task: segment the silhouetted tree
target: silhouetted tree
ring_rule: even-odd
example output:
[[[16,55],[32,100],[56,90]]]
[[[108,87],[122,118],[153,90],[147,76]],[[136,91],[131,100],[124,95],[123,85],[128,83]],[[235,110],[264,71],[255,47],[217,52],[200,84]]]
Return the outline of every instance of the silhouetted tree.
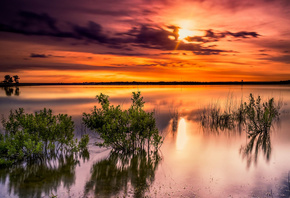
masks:
[[[19,79],[21,79],[17,76],[19,75],[15,75],[14,77],[13,75],[14,81],[15,83],[19,83]]]
[[[4,81],[2,82],[6,83],[9,83],[10,78],[11,79],[10,75],[5,75],[4,77]]]
[[[14,83],[19,83],[19,79],[21,79],[17,76],[19,75],[16,75],[12,77],[9,75],[5,75],[4,77],[4,81],[2,82],[7,83],[11,83],[16,82]],[[14,77],[14,81],[13,79]]]

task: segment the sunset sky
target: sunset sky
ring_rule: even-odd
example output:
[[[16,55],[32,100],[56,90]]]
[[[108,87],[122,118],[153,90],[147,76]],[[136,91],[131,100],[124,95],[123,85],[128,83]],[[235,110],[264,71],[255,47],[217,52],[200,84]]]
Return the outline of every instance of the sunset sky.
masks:
[[[0,0],[0,77],[4,79],[4,75],[18,75],[21,82],[80,82],[135,81],[270,81],[290,80],[290,0],[284,0],[168,0],[124,0],[120,1],[112,0],[52,0],[48,1],[36,0]]]

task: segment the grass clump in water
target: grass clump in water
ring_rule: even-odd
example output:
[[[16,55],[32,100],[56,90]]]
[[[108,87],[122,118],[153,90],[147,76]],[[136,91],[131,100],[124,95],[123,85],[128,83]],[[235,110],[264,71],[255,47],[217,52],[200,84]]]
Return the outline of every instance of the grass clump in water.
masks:
[[[255,100],[254,95],[250,94],[249,101],[247,104],[246,101],[243,105],[243,110],[245,113],[245,121],[247,128],[247,133],[250,140],[246,145],[241,147],[240,153],[242,153],[242,157],[247,159],[247,166],[249,167],[252,162],[257,163],[258,154],[259,150],[263,150],[263,154],[267,161],[269,161],[271,153],[272,147],[271,148],[270,130],[273,122],[279,118],[279,111],[282,105],[281,101],[279,101],[276,104],[273,97],[266,102],[261,103],[261,98],[259,95]]]
[[[209,128],[217,130],[231,129],[238,125],[245,125],[247,128],[247,132],[251,137],[251,134],[263,132],[268,132],[274,120],[279,117],[279,111],[281,107],[281,100],[277,104],[274,100],[274,98],[269,99],[267,102],[262,102],[260,95],[255,99],[252,93],[251,95],[250,93],[248,102],[242,102],[238,108],[234,108],[230,105],[224,110],[218,105],[212,105],[208,108],[203,110],[200,117],[200,120],[203,127]],[[232,102],[229,103],[232,104]]]
[[[244,110],[246,114],[247,126],[248,130],[247,130],[250,136],[254,133],[259,133],[263,132],[265,133],[269,132],[271,126],[273,121],[278,118],[279,114],[279,111],[281,107],[281,103],[276,104],[274,101],[274,98],[270,98],[268,102],[261,103],[261,98],[259,95],[256,100],[251,93],[250,95],[249,99],[249,103],[244,102]]]

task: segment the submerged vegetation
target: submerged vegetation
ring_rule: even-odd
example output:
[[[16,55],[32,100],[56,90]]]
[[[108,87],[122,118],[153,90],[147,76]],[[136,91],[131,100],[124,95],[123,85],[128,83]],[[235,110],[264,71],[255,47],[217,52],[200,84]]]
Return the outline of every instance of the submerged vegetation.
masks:
[[[32,187],[28,187],[29,196],[39,197],[44,194],[52,197],[56,197],[55,190],[62,182],[68,191],[75,181],[75,167],[80,164],[79,159],[88,160],[89,154],[87,147],[89,140],[89,136],[85,135],[78,141],[74,136],[74,123],[71,117],[66,114],[53,115],[52,110],[44,108],[44,109],[34,113],[26,113],[22,107],[16,110],[11,110],[9,116],[2,119],[2,130],[0,136],[0,167],[0,179],[3,183],[8,176],[11,189],[17,195],[27,197],[22,188],[18,186],[29,184]],[[158,149],[162,143],[162,136],[159,134],[154,116],[154,112],[145,113],[143,98],[140,93],[133,93],[131,107],[127,110],[122,110],[120,106],[114,106],[109,103],[108,96],[101,94],[97,97],[102,108],[95,107],[91,114],[84,113],[83,121],[86,126],[98,132],[103,140],[102,146],[110,146],[112,150],[108,159],[103,160],[93,165],[91,179],[86,183],[85,190],[85,195],[93,191],[95,195],[116,195],[120,193],[131,194],[127,189],[129,180],[131,184],[130,188],[134,190],[134,197],[143,197],[146,191],[154,180],[155,172],[161,159],[158,153]],[[49,182],[41,182],[46,179]]]
[[[18,110],[10,111],[10,114],[7,120],[1,119],[5,134],[0,134],[0,165],[7,165],[26,159],[38,158],[44,155],[59,154],[63,152],[66,153],[70,152],[74,153],[86,149],[89,141],[88,135],[84,135],[79,142],[74,137],[74,123],[71,117],[65,114],[60,114],[56,116],[52,114],[52,110],[48,109],[41,110],[32,114],[25,113],[23,108],[19,108]]]
[[[261,98],[259,95],[255,100],[252,94],[250,94],[249,103],[245,103],[244,106],[244,111],[245,111],[248,122],[247,123],[249,136],[251,136],[255,133],[259,133],[263,132],[265,133],[269,132],[271,126],[273,121],[278,118],[279,115],[279,111],[281,107],[281,103],[276,104],[274,101],[274,98],[270,98],[268,102],[261,103]]]
[[[2,122],[4,133],[0,133],[0,165],[7,165],[27,159],[35,159],[56,154],[61,154],[74,153],[85,150],[89,141],[89,135],[83,135],[79,142],[74,136],[74,123],[71,117],[66,114],[53,115],[52,110],[44,108],[43,110],[31,114],[25,113],[23,108],[13,111],[11,110],[7,120],[3,118]],[[108,96],[101,94],[97,97],[102,108],[94,108],[91,114],[84,113],[83,117],[83,121],[87,127],[98,132],[103,140],[102,146],[110,146],[116,151],[129,152],[147,148],[148,152],[152,148],[158,149],[162,142],[162,138],[159,134],[153,112],[148,113],[143,110],[144,103],[140,93],[133,93],[132,104],[128,110],[122,110],[120,106],[114,106],[109,104]]]
[[[101,146],[108,146],[112,147],[115,151],[129,152],[134,151],[145,148],[149,151],[151,147],[158,149],[162,143],[162,136],[160,135],[156,126],[156,122],[154,116],[154,112],[145,112],[143,108],[145,102],[144,102],[140,92],[137,93],[133,92],[132,101],[131,107],[127,110],[122,110],[120,105],[116,106],[110,104],[108,99],[110,97],[101,93],[97,98],[101,106],[100,108],[94,107],[93,111],[89,114],[83,113],[83,121],[87,127],[99,133],[101,138],[103,139],[103,143],[98,144]]]
[[[274,121],[278,120],[280,114],[279,113],[282,103],[281,101],[276,102],[273,97],[264,103],[259,95],[256,99],[251,93],[250,93],[248,102],[241,103],[237,109],[231,108],[230,107],[223,111],[221,109],[218,105],[212,106],[208,109],[204,109],[200,118],[202,126],[209,128],[213,130],[223,130],[227,129],[230,130],[237,126],[241,127],[244,126],[246,130],[247,135],[250,140],[246,145],[241,147],[240,152],[242,154],[242,158],[247,160],[247,166],[249,167],[252,162],[257,163],[257,161],[259,150],[262,150],[263,154],[267,161],[270,159],[271,151],[271,145],[270,132],[272,125]]]
[[[271,148],[270,130],[273,122],[279,118],[279,111],[282,105],[281,100],[276,104],[273,97],[266,102],[261,103],[261,97],[259,96],[255,99],[252,94],[250,94],[249,103],[244,103],[243,110],[245,113],[247,128],[247,133],[250,140],[246,145],[241,147],[240,151],[242,155],[242,157],[247,159],[248,168],[252,162],[257,163],[258,154],[259,150],[263,150],[263,154],[267,161],[269,161],[271,153],[272,147]],[[254,149],[254,154],[253,152]]]
[[[203,110],[200,116],[201,125],[206,128],[209,128],[213,130],[219,130],[232,129],[238,125],[245,125],[248,133],[250,137],[252,133],[268,132],[272,124],[279,116],[279,111],[282,105],[282,101],[275,102],[273,97],[266,102],[262,102],[260,95],[255,99],[253,95],[250,93],[248,102],[242,102],[238,108],[233,108],[231,100],[226,108],[222,109],[218,104],[211,105]]]

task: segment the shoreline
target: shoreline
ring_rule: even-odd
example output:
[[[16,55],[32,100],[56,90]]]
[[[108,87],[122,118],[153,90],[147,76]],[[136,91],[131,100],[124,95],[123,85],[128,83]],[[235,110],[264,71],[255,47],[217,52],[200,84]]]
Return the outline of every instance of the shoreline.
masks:
[[[243,81],[237,82],[191,82],[187,81],[179,82],[171,81],[173,82],[162,82],[164,81],[156,82],[134,82],[136,81],[130,82],[99,82],[79,83],[0,83],[0,87],[9,87],[30,86],[57,86],[78,85],[107,85],[156,85],[290,85],[290,80],[286,81],[275,81],[261,82],[257,81],[241,82]]]

